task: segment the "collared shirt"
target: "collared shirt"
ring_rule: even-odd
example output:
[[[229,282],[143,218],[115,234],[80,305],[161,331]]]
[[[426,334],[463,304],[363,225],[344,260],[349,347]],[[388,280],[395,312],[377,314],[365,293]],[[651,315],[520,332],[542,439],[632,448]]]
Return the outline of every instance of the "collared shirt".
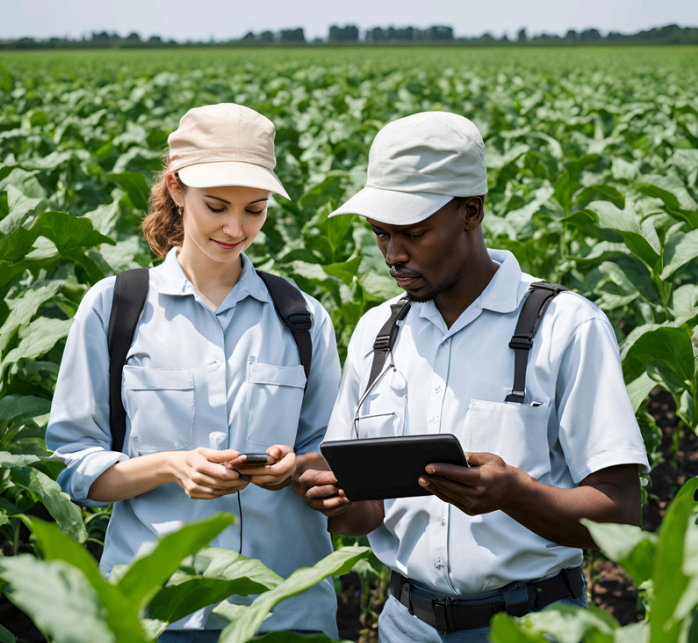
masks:
[[[127,414],[124,454],[112,451],[109,418],[109,359],[106,339],[115,280],[114,276],[97,283],[85,296],[74,319],[63,356],[47,432],[47,443],[68,465],[57,480],[74,501],[87,505],[102,505],[87,498],[91,483],[114,463],[145,454],[174,449],[231,448],[243,452],[263,452],[274,444],[292,445],[297,453],[316,451],[325,431],[341,376],[332,321],[317,300],[304,296],[314,319],[311,331],[313,353],[308,385],[293,336],[278,317],[266,286],[245,256],[239,281],[214,313],[186,277],[173,248],[161,265],[151,270],[147,301],[128,354],[122,380],[122,397]],[[287,487],[273,492],[251,484],[242,491],[244,556],[261,560],[284,578],[299,567],[311,566],[333,551],[325,516],[312,510]],[[177,484],[169,483],[141,495],[114,504],[100,567],[107,575],[115,564],[130,563],[141,545],[191,522],[223,512],[239,515],[236,493],[212,500],[191,500]],[[336,637],[336,595],[330,579],[277,606],[261,631],[293,629],[322,630]],[[210,545],[238,551],[240,524],[231,525]],[[225,626],[208,619],[210,608],[174,625],[175,629]],[[235,599],[248,605],[253,597]]]
[[[448,329],[433,301],[413,304],[399,331],[388,369],[358,409],[358,403],[367,386],[373,356],[372,347],[376,335],[390,315],[390,301],[368,312],[360,321],[350,343],[339,395],[325,440],[355,439],[354,419],[359,438],[436,433],[454,433],[466,452],[492,452],[545,484],[570,489],[595,471],[614,465],[634,463],[649,471],[644,444],[624,385],[616,338],[606,315],[579,294],[563,292],[552,301],[540,325],[529,356],[525,405],[503,402],[513,385],[514,351],[508,347],[529,284],[536,279],[522,272],[513,254],[503,251],[489,251],[492,259],[501,264],[488,286]],[[565,547],[538,536],[501,511],[471,517],[433,496],[385,500],[385,522],[368,536],[376,556],[394,570],[438,592],[451,595],[478,593],[494,589],[513,581],[540,578],[582,562],[582,551]]]

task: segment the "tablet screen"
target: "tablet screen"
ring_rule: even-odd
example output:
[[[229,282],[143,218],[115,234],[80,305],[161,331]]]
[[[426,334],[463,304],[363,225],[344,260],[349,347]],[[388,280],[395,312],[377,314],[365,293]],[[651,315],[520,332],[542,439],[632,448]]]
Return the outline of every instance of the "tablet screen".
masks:
[[[320,446],[321,451],[337,479],[340,487],[351,501],[386,499],[430,495],[429,491],[419,485],[418,480],[429,463],[445,463],[468,467],[463,450],[457,438],[451,434],[425,434],[417,435],[334,441],[325,441]]]

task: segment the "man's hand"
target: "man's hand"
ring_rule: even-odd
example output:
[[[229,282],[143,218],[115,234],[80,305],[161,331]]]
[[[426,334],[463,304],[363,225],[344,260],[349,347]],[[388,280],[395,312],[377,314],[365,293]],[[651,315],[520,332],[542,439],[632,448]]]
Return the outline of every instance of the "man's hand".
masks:
[[[296,461],[296,456],[292,447],[288,445],[275,445],[266,450],[267,456],[270,456],[270,463],[265,465],[245,465],[245,455],[229,462],[226,466],[237,471],[253,484],[269,490],[278,490],[290,484],[290,478],[295,469]]]
[[[514,491],[519,485],[522,471],[505,463],[501,457],[490,453],[469,453],[466,460],[471,467],[434,463],[426,466],[427,475],[420,477],[419,483],[442,500],[453,505],[470,516],[488,513],[498,510],[505,510],[515,497]]]
[[[469,515],[478,515],[500,510],[539,536],[559,545],[578,548],[598,548],[586,528],[579,522],[583,517],[596,522],[617,523],[639,525],[640,487],[636,464],[611,466],[590,474],[574,488],[557,488],[538,481],[519,469],[505,463],[500,457],[490,453],[471,453],[466,457],[471,468],[439,463],[427,465],[426,474],[420,477],[420,483],[435,495]]]
[[[239,452],[234,450],[216,450],[205,448],[198,448],[190,451],[178,451],[168,452],[171,459],[174,480],[183,488],[188,496],[193,499],[212,499],[237,492],[247,486],[248,482],[241,480],[237,472],[225,466],[225,463],[239,456]]]
[[[352,504],[341,489],[339,489],[337,480],[332,471],[328,470],[307,469],[294,481],[293,488],[294,493],[305,500],[311,508],[329,517],[339,515],[347,511]]]

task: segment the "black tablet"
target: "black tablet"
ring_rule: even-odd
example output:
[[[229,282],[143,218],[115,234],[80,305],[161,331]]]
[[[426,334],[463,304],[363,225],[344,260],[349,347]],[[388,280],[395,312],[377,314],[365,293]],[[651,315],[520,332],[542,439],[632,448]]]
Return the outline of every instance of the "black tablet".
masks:
[[[461,445],[453,434],[422,434],[406,436],[334,441],[325,441],[320,446],[321,451],[337,479],[339,486],[351,501],[398,498],[431,495],[429,491],[419,485],[418,478],[425,473],[425,466],[430,463],[444,463],[468,466]]]

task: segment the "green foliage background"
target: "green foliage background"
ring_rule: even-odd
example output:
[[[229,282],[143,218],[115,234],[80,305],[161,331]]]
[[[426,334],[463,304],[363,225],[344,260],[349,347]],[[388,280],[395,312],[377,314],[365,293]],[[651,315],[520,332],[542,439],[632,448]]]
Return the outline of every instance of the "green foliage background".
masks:
[[[0,544],[5,552],[23,552],[21,515],[40,501],[62,529],[80,542],[101,538],[107,514],[80,511],[54,483],[60,465],[50,459],[42,437],[69,322],[86,290],[102,277],[131,267],[152,265],[153,258],[139,231],[152,178],[160,168],[167,137],[190,107],[225,101],[240,102],[268,116],[276,124],[278,173],[293,200],[272,204],[264,230],[249,252],[257,266],[293,278],[300,287],[320,299],[332,316],[342,357],[353,328],[364,311],[399,292],[388,274],[369,228],[357,218],[326,219],[331,209],[363,186],[369,145],[386,122],[422,110],[448,110],[465,115],[477,124],[485,140],[489,175],[485,230],[489,246],[512,250],[526,272],[572,287],[598,304],[610,317],[620,343],[624,374],[652,462],[659,462],[660,431],[643,406],[651,389],[659,384],[673,395],[681,423],[694,429],[698,423],[698,332],[698,50],[690,47],[606,49],[361,49],[188,50],[3,54],[0,58],[0,339]]]

